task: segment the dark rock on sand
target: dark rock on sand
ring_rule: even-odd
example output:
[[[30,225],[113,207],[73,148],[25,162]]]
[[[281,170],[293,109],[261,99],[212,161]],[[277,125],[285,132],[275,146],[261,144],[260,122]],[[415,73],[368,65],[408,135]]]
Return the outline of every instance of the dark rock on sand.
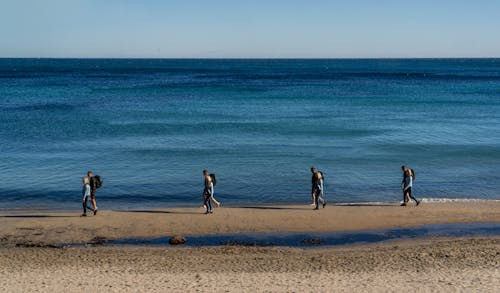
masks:
[[[88,244],[95,245],[102,245],[107,242],[110,241],[106,238],[107,237],[97,236],[93,238],[88,242]]]
[[[170,245],[179,245],[183,244],[187,242],[187,239],[185,237],[181,236],[174,236],[170,238],[169,241],[168,241]]]
[[[50,244],[41,243],[37,242],[24,242],[20,243],[16,243],[15,247],[35,248],[33,247],[40,248],[61,248],[61,247],[56,245]]]

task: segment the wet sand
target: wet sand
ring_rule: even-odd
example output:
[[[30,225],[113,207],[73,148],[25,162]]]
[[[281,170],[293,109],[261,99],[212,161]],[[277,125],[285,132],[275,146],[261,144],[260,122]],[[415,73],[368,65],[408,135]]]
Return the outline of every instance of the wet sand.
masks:
[[[104,239],[243,232],[319,232],[404,227],[438,223],[500,222],[500,201],[423,204],[419,206],[401,207],[395,205],[379,206],[330,206],[314,212],[309,206],[225,207],[217,209],[213,215],[203,215],[200,208],[183,208],[120,212],[102,210],[94,217],[80,217],[78,213],[0,213],[0,292],[78,292],[90,290],[94,292],[296,292],[436,292],[460,291],[475,292],[497,292],[500,287],[500,237],[419,239],[375,244],[320,248],[257,247],[235,246],[205,247],[172,247],[91,246],[51,248],[54,243],[85,243],[97,238]]]

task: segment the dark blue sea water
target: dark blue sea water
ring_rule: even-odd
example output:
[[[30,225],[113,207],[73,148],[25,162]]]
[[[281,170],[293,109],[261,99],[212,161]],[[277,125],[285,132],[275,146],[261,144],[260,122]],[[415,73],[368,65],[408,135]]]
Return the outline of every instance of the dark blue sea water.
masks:
[[[201,171],[206,168],[217,174],[216,197],[225,204],[308,203],[310,195],[310,166],[314,165],[325,173],[327,199],[334,202],[395,202],[401,200],[400,182],[401,178],[400,165],[407,164],[416,171],[414,194],[418,197],[437,199],[500,199],[500,59],[336,60],[243,60],[51,59],[0,59],[0,208],[24,207],[37,208],[80,208],[81,178],[89,169],[102,176],[105,181],[97,196],[100,207],[113,209],[181,205],[200,206],[203,181]]]

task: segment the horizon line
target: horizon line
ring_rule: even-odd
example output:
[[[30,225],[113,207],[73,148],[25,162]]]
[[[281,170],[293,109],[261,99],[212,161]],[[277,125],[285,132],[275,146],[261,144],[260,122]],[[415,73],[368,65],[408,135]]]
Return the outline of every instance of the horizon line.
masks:
[[[0,56],[0,59],[114,59],[118,60],[122,59],[124,60],[128,59],[161,60],[411,60],[420,59],[424,60],[449,59],[500,59],[500,56],[494,57],[422,57],[6,57]]]

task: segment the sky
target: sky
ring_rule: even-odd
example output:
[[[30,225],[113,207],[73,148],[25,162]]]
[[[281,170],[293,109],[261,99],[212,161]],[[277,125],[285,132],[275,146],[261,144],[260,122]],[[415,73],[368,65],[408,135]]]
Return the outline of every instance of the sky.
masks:
[[[0,57],[152,58],[422,58],[445,57],[500,57],[500,0],[465,1],[461,0],[352,0],[348,1],[296,0],[243,0],[178,0],[120,0],[0,0]]]

